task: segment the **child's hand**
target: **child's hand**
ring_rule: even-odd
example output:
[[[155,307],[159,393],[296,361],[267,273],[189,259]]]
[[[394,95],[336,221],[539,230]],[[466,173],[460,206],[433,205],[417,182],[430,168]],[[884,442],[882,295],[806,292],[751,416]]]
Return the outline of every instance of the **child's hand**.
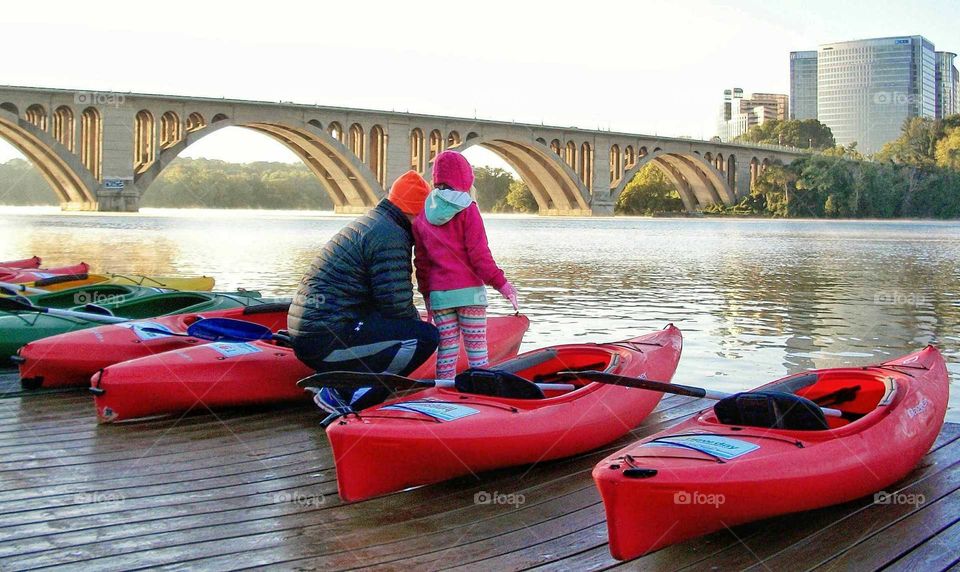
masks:
[[[503,295],[511,303],[515,311],[519,311],[518,302],[518,292],[514,286],[508,281],[497,291]]]

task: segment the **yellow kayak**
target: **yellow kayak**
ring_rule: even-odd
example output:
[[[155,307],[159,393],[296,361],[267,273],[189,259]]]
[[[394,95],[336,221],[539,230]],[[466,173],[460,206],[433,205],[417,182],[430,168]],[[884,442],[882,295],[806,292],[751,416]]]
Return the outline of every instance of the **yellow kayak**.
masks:
[[[110,274],[89,274],[87,275],[77,275],[74,280],[58,281],[60,277],[23,284],[23,286],[42,289],[50,291],[58,291],[79,286],[98,284],[109,284],[153,287],[187,291],[211,291],[215,284],[215,279],[207,276],[153,276]]]

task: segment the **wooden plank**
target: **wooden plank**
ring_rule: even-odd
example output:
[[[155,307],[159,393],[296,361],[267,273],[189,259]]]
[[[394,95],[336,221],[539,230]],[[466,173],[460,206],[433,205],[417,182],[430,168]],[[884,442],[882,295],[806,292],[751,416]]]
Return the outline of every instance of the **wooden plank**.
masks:
[[[918,570],[943,570],[953,567],[960,567],[960,526],[960,522],[955,522],[954,524],[938,533],[900,559],[894,562],[883,570],[891,572],[914,572]]]
[[[929,541],[939,533],[960,520],[960,490],[955,489],[951,494],[932,502],[924,498],[920,509],[883,530],[873,531],[871,536],[840,554],[822,563],[817,569],[822,570],[861,570],[878,569],[898,560],[902,556]],[[947,553],[956,549],[955,545],[946,549]]]
[[[693,569],[711,570],[720,562],[724,569],[742,569],[757,563],[756,554],[767,550],[782,549],[866,504],[870,499],[795,515],[788,515],[738,527],[731,531],[722,531],[663,549],[655,553],[626,563],[623,569],[631,569],[637,566],[653,569],[681,568],[687,566]],[[601,545],[589,546],[584,543],[575,546],[578,550],[567,555],[553,553],[558,558],[556,562],[542,565],[540,569],[556,570],[569,569],[605,569],[619,564],[609,555],[605,536]],[[960,438],[960,425],[946,425],[931,450],[936,451]],[[921,478],[925,472],[915,471],[905,482]]]
[[[381,524],[392,528],[392,533],[404,539],[422,528],[423,523],[412,524],[418,518],[430,518],[436,514],[443,514],[435,520],[447,528],[465,519],[448,517],[447,510],[457,510],[465,501],[469,502],[468,510],[476,510],[472,502],[474,491],[470,490],[464,493],[462,483],[450,485],[450,492],[446,494],[428,494],[429,501],[420,502],[416,499],[410,499],[411,495],[426,494],[427,489],[443,489],[443,485],[354,505],[349,505],[337,515],[328,515],[325,522],[321,522],[316,541],[309,544],[310,550],[318,550],[335,533],[348,534],[349,538],[333,538],[333,551],[344,541],[356,543],[369,542],[370,532],[364,524],[382,514],[395,514],[392,522]],[[289,557],[289,548],[272,535],[256,535],[263,532],[262,523],[253,521],[245,530],[248,536],[240,535],[234,542],[225,542],[217,539],[225,533],[222,526],[209,531],[216,534],[208,545],[198,545],[196,541],[206,537],[203,531],[193,531],[189,538],[195,542],[189,547],[195,552],[201,552],[205,549],[212,550],[212,554],[227,551],[227,556],[222,560],[227,564],[236,565],[238,557],[249,557],[249,550],[243,550],[255,541],[257,547],[263,547],[264,541],[278,544],[276,550],[279,556]],[[594,495],[589,478],[589,471],[598,459],[623,444],[618,443],[605,450],[571,460],[545,464],[552,475],[566,478],[571,472],[570,462],[576,462],[580,469],[579,486],[588,488]],[[646,429],[651,432],[661,429],[659,424],[670,424],[676,421],[674,416],[682,417],[699,408],[699,404],[687,399],[677,401],[687,407],[671,407],[672,414],[659,413],[660,423]],[[297,530],[303,526],[312,524],[317,528],[316,515],[312,515],[313,521],[289,523],[293,539],[312,533],[309,529]],[[141,561],[146,555],[136,554],[129,560],[108,559],[113,565],[122,567],[136,561]],[[515,482],[518,474],[526,469],[514,469],[505,472],[504,482]],[[378,503],[385,504],[384,508],[375,510],[365,518],[357,516],[367,512],[358,510]],[[151,549],[146,558],[164,558],[165,553],[157,552],[158,545],[148,543]],[[207,519],[223,516],[251,515],[251,510],[241,511],[231,511],[231,515],[212,514]],[[119,552],[122,548],[115,542],[105,545],[101,542],[90,549],[102,550],[102,546],[108,546]],[[335,498],[330,504],[323,507],[324,511],[335,511],[339,501]],[[146,544],[141,540],[130,546],[144,551]],[[376,538],[387,538],[382,528],[376,531]],[[172,542],[182,544],[186,542],[184,538],[174,536]],[[174,545],[172,554],[179,555],[183,549]],[[411,510],[411,507],[420,508],[432,507],[433,511]],[[99,528],[97,536],[100,541],[104,540],[102,533],[105,529]],[[254,507],[253,511],[275,508],[269,506]],[[129,531],[129,524],[118,523],[117,526]],[[213,566],[214,562],[206,562],[204,566]],[[177,525],[166,519],[165,524]],[[233,555],[232,551],[238,551],[240,555]],[[238,534],[234,526],[232,534]],[[160,561],[149,560],[152,564]],[[289,525],[285,521],[284,528]]]
[[[619,565],[608,555],[602,506],[589,474],[597,461],[631,441],[669,426],[710,404],[675,396],[664,398],[655,413],[627,437],[603,449],[569,459],[491,472],[477,480],[468,477],[360,503],[344,504],[337,498],[330,450],[312,405],[287,409],[247,409],[113,426],[96,425],[89,397],[81,392],[0,398],[0,568],[14,570],[63,565],[92,570],[156,567],[222,570],[262,566],[310,569],[373,567],[386,570],[457,568],[461,570],[518,570],[527,567],[597,569]],[[958,493],[949,469],[960,457],[960,452],[947,446],[960,436],[960,426],[947,425],[923,468],[903,484],[932,494],[922,510],[894,513],[885,506],[867,510],[858,502],[735,528],[739,540],[726,531],[670,547],[624,566],[668,570],[686,567],[732,567],[743,557],[741,539],[770,558],[805,542],[815,548],[835,542],[836,530],[863,539],[823,551],[818,561],[832,568],[850,563],[929,562],[941,568],[956,564],[949,558],[933,559],[935,539],[954,540],[959,525],[948,521]],[[514,507],[476,504],[473,495],[483,490],[524,494],[524,504]],[[896,535],[866,534],[873,527],[905,531]],[[831,530],[828,539],[812,539],[819,525]],[[770,527],[787,536],[785,545],[776,545]],[[98,493],[108,502],[86,502]],[[921,533],[925,525],[933,528],[927,538]],[[769,562],[789,565],[786,558]]]

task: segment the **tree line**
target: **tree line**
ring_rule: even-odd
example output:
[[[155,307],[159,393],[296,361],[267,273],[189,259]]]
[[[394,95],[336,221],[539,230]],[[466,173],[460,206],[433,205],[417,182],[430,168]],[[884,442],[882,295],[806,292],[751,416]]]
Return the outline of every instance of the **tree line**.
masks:
[[[899,137],[868,158],[857,151],[856,145],[827,147],[818,153],[801,157],[786,165],[772,165],[759,175],[749,195],[733,206],[715,205],[705,210],[709,213],[783,217],[873,218],[960,218],[960,114],[941,120],[913,118],[906,121]]]
[[[173,208],[252,208],[298,210],[333,210],[333,202],[318,179],[305,165],[274,162],[232,163],[218,160],[178,158],[153,183],[143,197],[142,206]],[[480,167],[475,170],[478,207],[487,212],[537,212],[537,204],[526,185],[502,168]],[[25,159],[13,159],[0,165],[0,205],[57,205],[58,198],[37,170]]]

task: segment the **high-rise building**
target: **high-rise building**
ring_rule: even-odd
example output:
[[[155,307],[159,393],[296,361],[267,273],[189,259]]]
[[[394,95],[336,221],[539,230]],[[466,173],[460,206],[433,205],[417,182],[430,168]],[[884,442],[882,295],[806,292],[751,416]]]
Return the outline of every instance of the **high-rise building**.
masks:
[[[933,44],[921,36],[904,36],[841,42],[821,45],[818,50],[817,67],[817,118],[831,129],[838,145],[846,145],[856,142],[860,151],[868,153],[876,152],[886,143],[899,137],[904,121],[913,117],[936,118],[936,58]]]
[[[958,88],[958,81],[960,81],[960,73],[954,64],[956,54],[949,52],[938,52],[936,54],[936,118],[943,118],[960,112],[958,100],[959,95]]]
[[[790,53],[790,120],[817,119],[817,51],[796,51]]]
[[[788,96],[784,94],[755,93],[745,98],[742,88],[724,89],[724,99],[718,122],[718,135],[722,141],[729,141],[747,132],[751,127],[762,124],[771,120],[786,120],[789,112]]]

